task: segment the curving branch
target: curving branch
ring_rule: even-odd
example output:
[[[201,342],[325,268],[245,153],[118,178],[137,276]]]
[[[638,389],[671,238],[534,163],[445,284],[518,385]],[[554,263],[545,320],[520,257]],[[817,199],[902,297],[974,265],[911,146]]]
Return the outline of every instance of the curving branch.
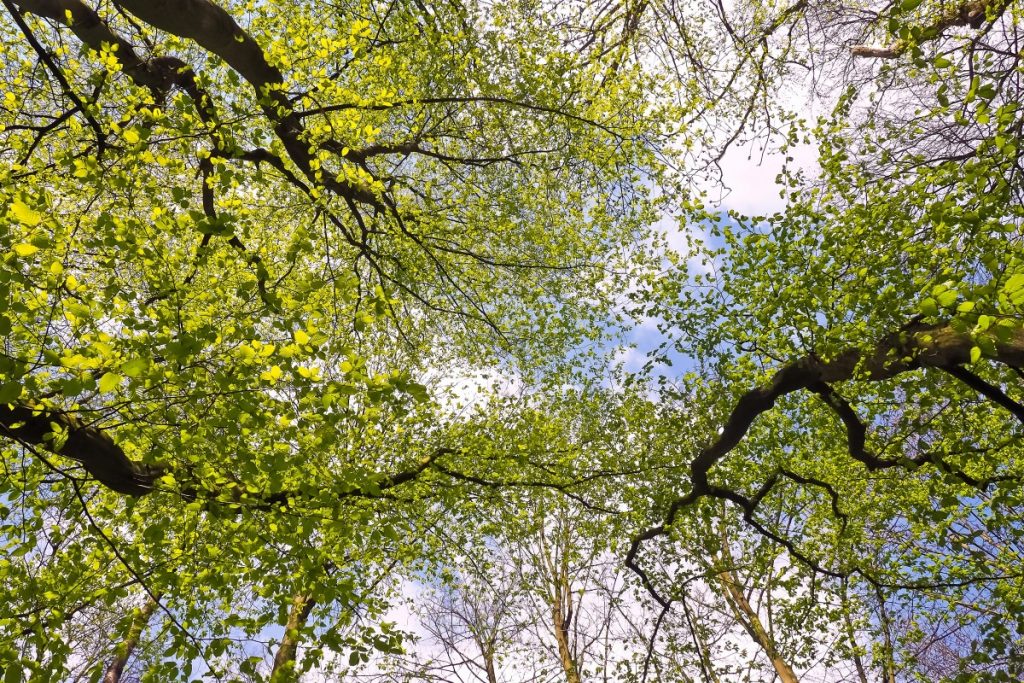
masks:
[[[73,416],[42,405],[14,404],[0,404],[0,433],[24,445],[42,447],[51,452],[78,462],[92,478],[115,492],[133,496],[141,496],[151,492],[156,480],[162,473],[162,468],[132,461],[120,446],[105,432],[98,428],[85,424]]]
[[[21,10],[66,25],[82,43],[99,52],[105,44],[114,47],[123,71],[136,83],[149,89],[158,101],[164,98],[177,79],[177,71],[157,62],[144,60],[137,53],[131,43],[112,30],[97,12],[80,0],[14,0]]]
[[[280,71],[270,65],[254,40],[244,32],[224,10],[210,2],[147,2],[120,2],[120,6],[156,28],[194,40],[209,51],[223,58],[254,87],[264,112],[276,125],[275,129],[291,159],[308,179],[317,178],[310,163],[312,159],[300,117],[292,112],[280,86],[285,82]],[[213,129],[217,123],[211,97],[198,84],[193,70],[179,58],[170,56],[141,57],[130,42],[111,28],[94,9],[80,0],[14,0],[21,11],[58,22],[68,27],[84,45],[99,52],[106,45],[114,47],[123,71],[139,86],[148,88],[157,102],[163,101],[173,87],[181,88],[194,100],[201,120]],[[232,150],[214,133],[218,153],[226,157],[260,162],[268,161],[293,184],[308,192],[308,188],[286,168],[281,160],[262,149],[249,152]],[[376,196],[370,190],[324,176],[321,181],[331,190],[342,197],[381,208]]]
[[[137,18],[155,28],[193,41],[211,53],[220,57],[251,85],[266,116],[275,124],[274,131],[291,159],[307,178],[318,182],[340,197],[381,210],[385,208],[373,191],[351,180],[340,180],[330,175],[315,173],[307,132],[301,119],[294,111],[286,93],[284,76],[278,68],[270,64],[263,50],[251,35],[243,29],[225,9],[208,0],[122,0],[117,4]]]
[[[663,523],[650,528],[634,537],[626,556],[626,566],[636,573],[645,587],[663,606],[666,602],[659,596],[650,579],[636,561],[643,543],[667,534],[681,511],[708,497],[731,501],[743,510],[744,519],[761,533],[784,546],[798,559],[829,575],[841,575],[817,566],[791,543],[756,522],[754,514],[759,503],[777,483],[780,471],[771,476],[751,499],[730,489],[712,484],[709,479],[710,470],[739,445],[757,418],[772,408],[781,397],[800,391],[811,391],[821,396],[846,426],[849,454],[871,470],[900,467],[916,468],[934,460],[937,466],[970,485],[983,489],[1003,477],[978,480],[952,468],[940,458],[925,453],[913,459],[883,459],[869,453],[865,448],[866,428],[849,404],[830,388],[828,384],[845,381],[882,381],[919,369],[935,369],[954,374],[971,362],[971,349],[979,346],[987,360],[1018,370],[1024,367],[1024,328],[1014,327],[980,333],[986,343],[978,345],[977,338],[946,323],[934,324],[912,323],[896,333],[888,335],[870,348],[849,348],[828,361],[812,354],[785,365],[774,374],[768,383],[749,390],[738,398],[716,440],[701,450],[690,463],[691,490],[670,504]],[[988,388],[983,391],[979,392],[1002,405],[1003,401]]]
[[[177,88],[186,93],[192,100],[199,118],[205,125],[216,154],[228,159],[251,162],[257,165],[266,162],[278,171],[286,180],[305,194],[310,195],[311,189],[288,168],[284,160],[265,149],[240,150],[221,132],[220,119],[213,97],[201,86],[194,70],[182,60],[173,56],[154,56],[145,60],[137,54],[132,44],[118,34],[91,8],[79,0],[22,0],[17,3],[23,11],[66,24],[86,46],[97,51],[106,46],[114,46],[123,70],[136,85],[148,88],[157,102],[163,101],[172,89]],[[61,71],[30,32],[9,0],[3,0],[29,41],[49,67],[64,89],[96,130],[100,153],[104,148],[106,136],[73,91]],[[232,235],[227,242],[246,256],[246,262],[254,268],[261,300],[273,311],[275,305],[267,289],[268,272],[260,256],[248,250],[237,236]],[[200,157],[200,169],[203,177],[202,206],[208,219],[216,221],[212,187],[208,181],[213,169],[209,157]],[[169,292],[163,291],[147,300],[153,301],[166,297]],[[209,233],[203,237],[200,251],[208,244],[210,237]],[[188,285],[196,275],[196,269],[184,281]]]
[[[863,464],[870,472],[897,467],[904,466],[903,461],[880,458],[869,452],[866,447],[867,437],[867,427],[850,404],[827,384],[823,383],[817,383],[807,388],[812,392],[821,396],[825,403],[839,418],[846,430],[847,436],[847,449],[852,458]],[[923,455],[910,460],[915,464],[919,464],[925,461]]]
[[[30,448],[40,457],[39,448],[75,461],[96,481],[112,491],[131,496],[142,496],[153,492],[160,477],[169,472],[176,474],[179,481],[188,482],[188,473],[174,472],[168,465],[151,465],[132,460],[107,432],[97,426],[86,424],[74,416],[55,408],[27,403],[0,404],[0,434]],[[284,491],[272,494],[243,497],[237,486],[223,491],[191,484],[182,489],[181,495],[189,500],[201,498],[210,502],[237,506],[243,504],[253,509],[267,511],[287,507],[309,495],[298,491]],[[448,448],[438,448],[409,469],[390,474],[382,473],[370,475],[366,483],[337,493],[336,498],[381,498],[387,490],[415,480],[440,457],[459,452]]]

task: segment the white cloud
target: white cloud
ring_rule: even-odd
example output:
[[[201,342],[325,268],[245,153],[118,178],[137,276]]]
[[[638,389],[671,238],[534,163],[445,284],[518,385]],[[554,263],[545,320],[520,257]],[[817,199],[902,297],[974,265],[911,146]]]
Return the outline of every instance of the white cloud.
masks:
[[[730,148],[721,162],[722,182],[725,187],[720,206],[748,215],[767,215],[783,209],[786,201],[780,196],[781,188],[775,180],[787,164],[791,172],[801,171],[808,177],[816,177],[818,169],[818,157],[816,148],[811,145],[803,145],[790,149],[787,155],[772,152],[764,154],[756,143]]]

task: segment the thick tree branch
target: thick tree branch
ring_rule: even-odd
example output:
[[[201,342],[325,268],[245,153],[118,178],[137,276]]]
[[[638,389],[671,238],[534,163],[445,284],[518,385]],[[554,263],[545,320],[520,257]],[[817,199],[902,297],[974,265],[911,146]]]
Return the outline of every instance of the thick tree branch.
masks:
[[[142,496],[152,492],[159,477],[169,471],[168,467],[148,465],[132,460],[107,432],[95,426],[85,424],[70,414],[40,405],[18,404],[0,404],[0,434],[30,447],[40,447],[78,462],[92,478],[115,492],[133,496]],[[285,491],[269,495],[250,497],[242,502],[238,488],[223,492],[188,484],[187,473],[177,473],[177,479],[187,484],[181,495],[191,499],[201,498],[226,504],[247,504],[255,509],[270,510],[289,505],[307,495],[296,491]],[[412,468],[392,474],[374,475],[367,484],[337,494],[338,498],[379,498],[385,491],[416,479],[440,457],[458,452],[447,448],[440,448],[423,458]]]
[[[119,5],[141,20],[156,28],[183,38],[191,39],[208,51],[220,57],[253,87],[263,112],[275,125],[274,130],[292,160],[310,180],[316,180],[339,196],[380,209],[384,208],[373,191],[354,182],[339,180],[326,173],[314,173],[307,133],[300,118],[293,110],[285,92],[285,80],[280,70],[269,63],[261,47],[223,8],[207,0],[120,0]]]
[[[1010,397],[998,387],[988,382],[964,367],[960,366],[952,366],[943,370],[953,376],[982,395],[996,403],[1009,411],[1024,424],[1024,406]]]
[[[680,511],[707,497],[732,501],[743,509],[745,521],[754,524],[753,516],[758,502],[774,487],[778,474],[771,477],[753,498],[709,482],[710,469],[740,444],[756,419],[772,408],[778,399],[803,389],[821,394],[846,425],[850,455],[873,470],[903,465],[901,461],[880,459],[865,450],[865,428],[850,406],[833,392],[827,384],[851,380],[883,381],[917,369],[931,368],[945,371],[971,363],[971,351],[977,340],[968,333],[959,331],[947,324],[927,325],[915,323],[898,332],[888,335],[871,348],[850,348],[828,361],[812,354],[785,365],[775,373],[767,384],[753,388],[739,397],[715,441],[700,451],[690,464],[691,491],[671,502],[663,523],[648,529],[634,538],[626,557],[626,565],[638,574],[643,584],[661,604],[665,604],[636,560],[643,543],[668,533]],[[1013,368],[1024,368],[1024,329],[1014,327],[982,333],[989,342],[980,346],[986,359]],[[755,524],[759,531],[781,543],[798,557],[802,558],[793,544],[770,533],[761,525]],[[985,487],[995,479],[977,480],[960,473],[960,480]],[[930,461],[929,455],[907,461],[905,466],[918,467]]]
[[[78,462],[96,480],[113,491],[133,496],[139,496],[152,492],[155,480],[161,475],[162,469],[132,461],[106,432],[93,426],[86,425],[73,416],[55,409],[24,404],[0,405],[0,433],[18,442],[32,446],[40,446],[52,452]]]
[[[125,73],[139,85],[150,89],[156,99],[161,99],[173,84],[176,74],[173,70],[164,69],[142,59],[136,52],[132,44],[113,31],[92,8],[79,0],[17,0],[18,7],[27,12],[67,25],[82,43],[99,52],[105,44],[115,47],[117,57]]]
[[[259,47],[224,10],[209,2],[146,2],[121,2],[123,8],[155,27],[194,40],[207,49],[223,58],[254,87],[264,112],[276,125],[275,131],[282,141],[289,156],[309,179],[317,178],[311,167],[312,158],[300,119],[293,113],[280,87],[284,81],[280,71],[269,65]],[[163,100],[172,87],[180,87],[192,97],[204,123],[211,126],[216,123],[211,99],[197,85],[194,73],[181,59],[168,56],[145,60],[139,56],[132,44],[118,34],[90,7],[80,0],[16,0],[20,10],[67,25],[84,44],[99,52],[105,44],[115,46],[116,54],[124,72],[138,85],[149,88],[157,102]],[[371,191],[324,175],[320,181],[338,195],[379,208],[380,203]],[[234,153],[217,143],[218,152],[226,157],[248,159],[247,153]],[[294,184],[299,180],[286,171],[285,176]],[[262,162],[270,155],[256,154]],[[273,165],[280,170],[283,165],[278,162]]]
[[[937,38],[950,28],[967,26],[977,29],[1001,16],[1012,0],[969,0],[949,9],[928,26],[922,28],[920,42],[926,42]],[[854,45],[850,47],[850,54],[855,57],[890,59],[898,57],[905,53],[911,46],[907,41],[899,40],[887,46]]]

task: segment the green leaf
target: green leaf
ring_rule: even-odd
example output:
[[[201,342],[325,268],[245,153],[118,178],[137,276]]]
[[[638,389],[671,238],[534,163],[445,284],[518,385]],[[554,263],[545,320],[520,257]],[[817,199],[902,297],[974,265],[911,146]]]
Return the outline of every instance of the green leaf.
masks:
[[[0,404],[9,404],[14,402],[20,397],[22,390],[22,385],[16,381],[10,381],[0,385]]]
[[[980,347],[976,346],[972,346],[970,350],[970,361],[972,364],[977,362],[982,356],[982,351]]]
[[[1011,294],[1019,290],[1024,289],[1024,273],[1017,273],[1010,277],[1003,286],[1003,291],[1009,294]]]
[[[147,370],[149,366],[148,360],[141,358],[136,358],[125,362],[121,365],[120,369],[126,376],[134,378],[139,376]]]
[[[12,662],[7,665],[7,669],[4,674],[4,683],[21,683],[22,680],[21,667],[18,662]]]
[[[121,384],[125,377],[112,372],[106,372],[99,380],[97,384],[99,391],[105,393],[113,391]]]
[[[34,227],[40,223],[42,219],[42,215],[31,208],[21,200],[14,200],[11,205],[10,210],[13,215],[19,222],[28,227]]]
[[[937,301],[940,306],[945,307],[950,307],[956,300],[958,296],[956,290],[947,290],[937,295]]]
[[[429,398],[429,394],[427,389],[424,385],[411,381],[406,383],[404,390],[418,402],[422,403],[427,401]]]
[[[85,386],[84,382],[80,379],[76,378],[71,378],[60,382],[61,392],[68,397],[73,397],[78,395],[84,390]]]
[[[27,257],[32,255],[39,251],[39,247],[28,243],[20,243],[13,246],[13,250],[19,257]]]

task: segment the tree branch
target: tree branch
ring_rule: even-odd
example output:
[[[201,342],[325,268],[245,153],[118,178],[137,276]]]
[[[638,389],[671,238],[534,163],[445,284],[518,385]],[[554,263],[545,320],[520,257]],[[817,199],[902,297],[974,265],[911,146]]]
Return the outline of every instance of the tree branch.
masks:
[[[76,461],[97,481],[113,491],[133,496],[140,496],[151,492],[155,481],[163,469],[131,460],[107,433],[96,427],[86,425],[73,416],[58,410],[37,405],[19,404],[0,404],[0,433],[21,443],[42,447],[52,452]]]
[[[948,28],[968,26],[977,29],[1001,16],[1012,0],[970,0],[948,10],[932,23],[921,29],[921,37],[918,44],[939,38]],[[881,47],[865,45],[854,45],[850,47],[850,54],[855,57],[886,59],[899,57],[911,47],[911,43],[903,40],[899,40],[887,46]]]
[[[220,57],[252,86],[264,113],[275,125],[274,130],[292,160],[310,180],[316,180],[339,196],[383,210],[384,208],[373,191],[352,181],[339,180],[328,174],[314,173],[307,133],[299,116],[294,112],[285,92],[285,80],[280,70],[269,63],[262,49],[251,35],[241,28],[226,10],[209,0],[120,0],[119,5],[138,18],[154,27],[182,38],[191,39],[208,51]]]
[[[643,543],[668,533],[680,511],[707,497],[733,501],[744,510],[744,518],[762,533],[781,543],[799,559],[803,557],[792,544],[753,521],[753,514],[757,504],[774,485],[779,473],[774,474],[752,500],[733,490],[710,484],[710,469],[740,444],[755,420],[773,407],[778,399],[803,389],[821,394],[846,425],[850,455],[873,470],[904,465],[902,461],[880,459],[864,450],[865,428],[847,403],[830,390],[829,383],[853,380],[883,381],[917,369],[930,368],[944,370],[971,363],[971,349],[976,346],[976,338],[945,323],[930,325],[915,323],[885,337],[868,349],[851,348],[826,361],[813,354],[789,363],[778,370],[767,384],[753,388],[739,397],[715,441],[701,450],[691,462],[691,491],[671,502],[662,524],[650,528],[634,537],[626,556],[626,566],[633,570],[660,604],[665,604],[636,560]],[[982,333],[990,343],[983,344],[983,355],[990,360],[1014,368],[1024,367],[1024,328],[1004,328],[999,335],[992,331]],[[994,479],[976,480],[960,473],[962,482],[987,487]],[[923,455],[906,462],[905,466],[920,467],[931,458]],[[939,461],[938,466],[949,471],[949,466]]]
[[[157,478],[172,470],[167,466],[148,465],[130,459],[119,445],[103,429],[83,423],[75,417],[57,409],[26,403],[0,404],[0,434],[31,447],[37,446],[80,463],[93,479],[116,492],[132,496],[141,496],[154,492]],[[413,467],[393,474],[373,475],[371,484],[339,493],[337,498],[379,498],[384,491],[414,480],[440,457],[458,452],[448,448],[439,448],[423,458]],[[267,510],[278,509],[304,497],[301,492],[285,491],[249,500],[255,509]],[[194,486],[183,488],[180,494],[189,499],[203,498],[210,501],[236,505],[241,503],[239,490],[231,489],[231,500],[217,499],[221,492]],[[178,481],[187,481],[186,477],[179,473]]]
[[[73,102],[77,110],[81,112],[96,136],[97,148],[97,155],[101,157],[106,147],[106,133],[89,111],[85,104],[74,90],[61,70],[54,62],[49,53],[43,48],[10,0],[2,0],[4,5],[12,17],[26,39],[42,61],[57,80],[66,96]]]
[[[998,387],[986,381],[963,366],[952,366],[942,369],[982,395],[1008,410],[1024,424],[1024,406],[1010,397]]]

